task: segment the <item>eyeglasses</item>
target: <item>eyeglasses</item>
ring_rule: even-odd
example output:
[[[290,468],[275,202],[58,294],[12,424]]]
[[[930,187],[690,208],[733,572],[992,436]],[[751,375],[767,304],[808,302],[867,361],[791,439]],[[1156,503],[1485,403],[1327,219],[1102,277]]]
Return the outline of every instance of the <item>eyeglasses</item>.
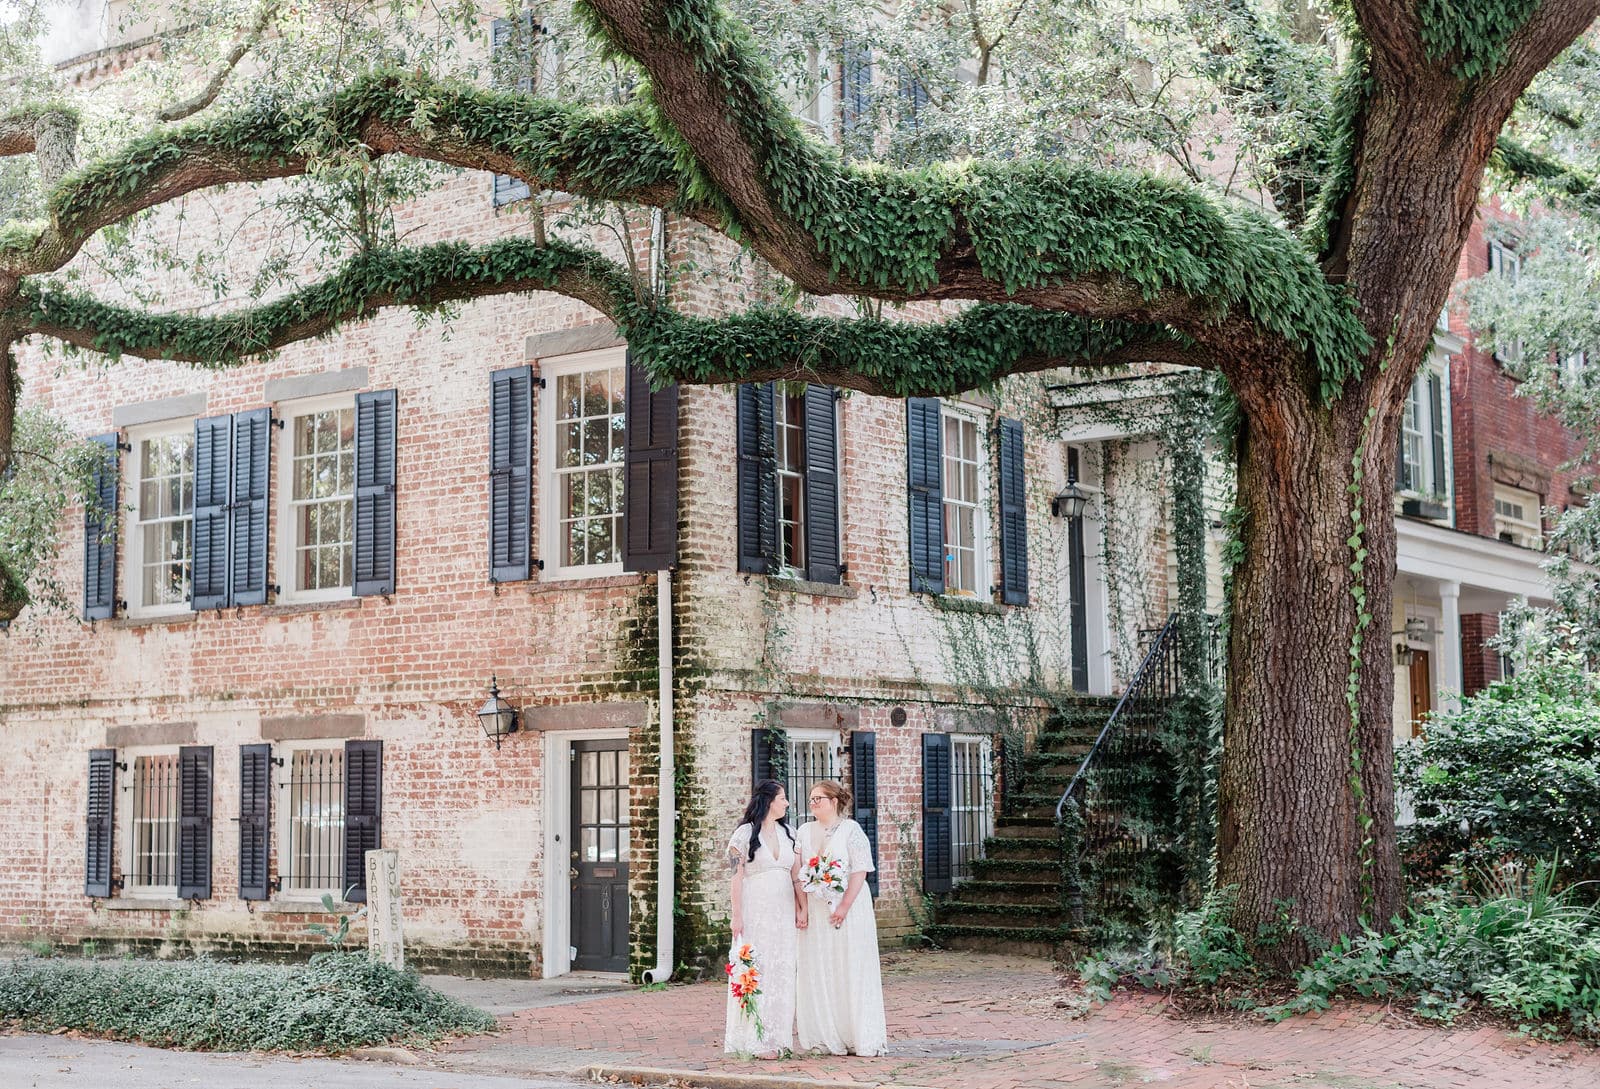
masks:
[[[813,796],[809,798],[809,804],[814,806],[822,803],[827,800],[829,800],[827,796]]]

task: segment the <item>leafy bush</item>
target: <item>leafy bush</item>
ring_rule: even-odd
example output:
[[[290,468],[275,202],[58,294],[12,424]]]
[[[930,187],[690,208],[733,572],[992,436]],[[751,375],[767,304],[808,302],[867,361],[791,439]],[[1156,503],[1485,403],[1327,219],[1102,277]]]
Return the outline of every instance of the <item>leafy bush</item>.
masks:
[[[1461,869],[1495,864],[1504,859],[1562,858],[1565,882],[1600,878],[1600,684],[1573,655],[1556,653],[1511,678],[1465,699],[1457,712],[1434,715],[1421,742],[1401,749],[1397,759],[1397,785],[1413,797],[1418,820],[1408,832],[1410,853],[1421,859],[1454,856]]]
[[[1295,1008],[1322,1008],[1340,991],[1366,996],[1414,995],[1418,1014],[1447,1020],[1475,1001],[1525,1022],[1549,1024],[1564,1021],[1573,1032],[1600,1037],[1600,910],[1579,898],[1584,888],[1556,889],[1556,864],[1541,860],[1524,892],[1502,895],[1473,896],[1463,892],[1434,892],[1385,935],[1370,930],[1341,940],[1303,971],[1297,983],[1302,996]]]
[[[431,1040],[447,1034],[484,1032],[495,1025],[492,1016],[425,987],[414,972],[401,972],[363,954],[322,954],[299,966],[224,963],[205,960],[159,962],[128,960],[112,962],[23,958],[0,966],[0,1022],[42,1032],[62,1028],[174,1047],[225,1050],[344,1050],[390,1040]]]
[[[1232,927],[1230,920],[1237,896],[1237,887],[1229,887],[1209,893],[1198,910],[1179,914],[1174,922],[1172,957],[1175,966],[1201,984],[1214,984],[1231,974],[1253,971],[1254,965],[1241,935]]]

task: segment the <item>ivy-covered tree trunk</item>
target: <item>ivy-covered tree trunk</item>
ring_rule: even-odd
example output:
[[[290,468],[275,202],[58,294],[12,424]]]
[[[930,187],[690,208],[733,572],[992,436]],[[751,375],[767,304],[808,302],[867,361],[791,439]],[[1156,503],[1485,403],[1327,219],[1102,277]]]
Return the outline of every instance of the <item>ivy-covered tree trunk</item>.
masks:
[[[1234,921],[1252,939],[1287,914],[1312,934],[1328,938],[1352,932],[1363,917],[1382,924],[1400,907],[1400,875],[1395,847],[1391,766],[1393,680],[1386,639],[1396,540],[1390,503],[1394,442],[1360,397],[1339,402],[1329,410],[1278,391],[1272,415],[1247,412],[1239,444],[1238,495],[1244,551],[1233,578],[1229,684],[1218,815],[1218,884],[1239,889]],[[1282,968],[1304,963],[1309,949],[1303,931],[1282,942],[1260,941],[1258,955]]]

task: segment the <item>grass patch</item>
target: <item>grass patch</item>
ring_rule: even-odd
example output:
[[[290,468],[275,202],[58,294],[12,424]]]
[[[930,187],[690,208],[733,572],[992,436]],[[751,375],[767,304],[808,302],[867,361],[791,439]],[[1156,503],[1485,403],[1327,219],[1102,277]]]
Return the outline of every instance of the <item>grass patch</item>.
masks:
[[[398,971],[363,954],[322,953],[303,965],[290,966],[198,960],[162,962],[132,960],[96,961],[22,958],[0,966],[0,1024],[36,1031],[64,1029],[170,1047],[210,1050],[343,1051],[387,1041],[426,1042],[448,1035],[486,1032],[495,1025],[493,1016],[425,987],[415,973]]]

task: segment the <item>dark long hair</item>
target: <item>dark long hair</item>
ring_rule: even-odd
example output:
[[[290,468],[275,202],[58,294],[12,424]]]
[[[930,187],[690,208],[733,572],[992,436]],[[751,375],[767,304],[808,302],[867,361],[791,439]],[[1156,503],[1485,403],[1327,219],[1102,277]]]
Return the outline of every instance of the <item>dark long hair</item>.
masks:
[[[752,829],[749,844],[748,860],[754,862],[758,848],[758,836],[765,822],[768,810],[779,792],[785,789],[784,784],[776,779],[766,779],[757,783],[753,794],[743,816],[741,823],[750,825]],[[795,837],[793,830],[789,827],[786,815],[777,819],[777,823],[794,843]]]

